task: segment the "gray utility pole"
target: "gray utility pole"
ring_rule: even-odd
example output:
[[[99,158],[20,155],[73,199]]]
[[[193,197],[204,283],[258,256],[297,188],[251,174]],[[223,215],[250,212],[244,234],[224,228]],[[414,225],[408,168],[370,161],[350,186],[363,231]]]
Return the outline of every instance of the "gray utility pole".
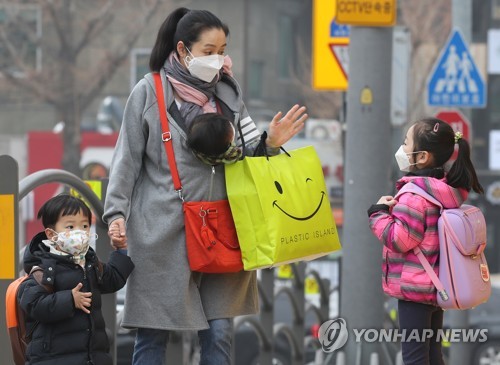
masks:
[[[381,276],[382,246],[369,229],[367,211],[371,204],[375,204],[382,195],[388,195],[392,190],[390,179],[390,173],[394,158],[394,152],[391,148],[391,126],[390,121],[392,45],[392,27],[351,27],[349,54],[349,86],[347,96],[347,119],[344,194],[344,204],[343,251],[341,281],[341,317],[345,319],[349,333],[347,345],[343,349],[347,354],[347,363],[352,365],[369,364],[371,353],[376,352],[382,357],[378,341],[372,343],[364,341],[356,343],[353,329],[379,329],[383,327],[384,318],[383,293],[381,287]],[[380,359],[380,363],[386,365],[389,361]]]
[[[452,27],[461,29],[465,42],[470,46],[472,39],[472,0],[452,0]],[[455,365],[467,365],[471,364],[471,343],[455,342],[450,348],[450,356],[449,363]],[[452,328],[461,329],[467,329],[469,326],[469,315],[468,311],[454,311],[452,310],[445,314],[449,316],[451,325]],[[462,110],[463,115],[470,120],[471,114],[471,110]]]

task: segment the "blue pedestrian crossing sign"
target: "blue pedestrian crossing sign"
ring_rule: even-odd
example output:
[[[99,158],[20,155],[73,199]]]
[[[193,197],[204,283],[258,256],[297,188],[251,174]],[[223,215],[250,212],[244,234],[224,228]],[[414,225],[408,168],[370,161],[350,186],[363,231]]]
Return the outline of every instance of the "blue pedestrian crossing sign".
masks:
[[[330,25],[330,36],[331,38],[340,37],[350,37],[350,26],[348,25],[342,25],[335,22],[333,19]]]
[[[475,108],[486,107],[486,90],[485,83],[472,57],[461,33],[458,29],[454,29],[451,35],[442,50],[427,83],[428,99],[428,106]]]

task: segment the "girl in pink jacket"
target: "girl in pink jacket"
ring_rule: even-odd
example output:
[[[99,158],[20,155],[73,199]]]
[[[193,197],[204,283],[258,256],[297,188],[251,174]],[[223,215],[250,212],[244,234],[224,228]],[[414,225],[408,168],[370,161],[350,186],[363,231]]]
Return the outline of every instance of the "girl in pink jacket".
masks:
[[[443,324],[443,310],[437,306],[436,289],[413,251],[414,247],[419,247],[437,274],[439,270],[439,245],[437,223],[440,212],[439,207],[420,196],[410,193],[402,193],[397,200],[392,196],[383,196],[368,211],[371,230],[383,244],[383,288],[385,293],[398,299],[398,309],[400,332],[405,331],[408,337],[412,331],[418,331],[419,339],[429,336],[423,336],[424,330],[432,330],[433,336],[421,342],[415,336],[409,337],[416,340],[402,341],[402,354],[405,365],[444,365],[440,342],[437,338],[437,333]],[[416,184],[443,204],[443,208],[457,208],[467,199],[468,193],[471,189],[478,193],[483,193],[483,189],[479,182],[470,158],[470,147],[460,132],[455,133],[449,124],[433,117],[416,121],[408,130],[404,142],[395,154],[396,160],[400,169],[409,173],[396,182],[396,189],[400,190],[405,184]],[[455,145],[458,144],[458,153],[455,162],[449,161],[453,154]]]

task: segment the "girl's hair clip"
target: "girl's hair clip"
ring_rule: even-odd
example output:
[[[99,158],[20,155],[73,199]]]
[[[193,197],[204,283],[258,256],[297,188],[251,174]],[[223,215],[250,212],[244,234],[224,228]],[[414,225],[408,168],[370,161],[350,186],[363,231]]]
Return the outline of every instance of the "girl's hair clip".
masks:
[[[458,143],[459,140],[462,139],[463,135],[462,132],[458,131],[456,133],[455,131],[454,139],[455,143]]]
[[[439,128],[439,123],[436,123],[433,128],[433,131],[437,133]]]

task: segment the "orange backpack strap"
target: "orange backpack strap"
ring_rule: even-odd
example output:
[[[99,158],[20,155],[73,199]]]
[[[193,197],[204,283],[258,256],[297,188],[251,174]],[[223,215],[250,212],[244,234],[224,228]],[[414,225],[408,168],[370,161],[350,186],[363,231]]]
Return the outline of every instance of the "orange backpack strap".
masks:
[[[18,308],[17,293],[20,285],[30,276],[25,275],[13,281],[8,287],[6,294],[6,320],[7,328],[11,343],[13,357],[15,365],[20,365],[25,363],[25,355],[26,343],[24,333],[25,335],[25,327],[24,314],[21,308]]]
[[[13,281],[8,287],[6,294],[6,321],[8,329],[18,326],[17,307],[17,295],[18,289],[22,282],[24,282],[30,276],[25,275]]]
[[[17,297],[20,285],[32,275],[38,284],[45,288],[49,293],[53,293],[53,286],[42,284],[43,270],[41,267],[35,266],[31,270],[29,275],[25,275],[15,280],[8,286],[6,294],[6,322],[11,344],[14,362],[17,365],[25,365],[25,353],[27,345],[30,342],[32,334],[39,322],[35,322],[30,332],[31,333],[26,333],[26,315],[18,303]]]
[[[10,328],[17,327],[19,324],[18,317],[17,294],[20,285],[32,275],[39,285],[43,286],[48,292],[53,293],[53,287],[51,286],[42,284],[43,272],[43,268],[36,266],[31,269],[30,275],[25,275],[17,279],[10,284],[7,289],[6,296],[6,317],[7,327]]]

